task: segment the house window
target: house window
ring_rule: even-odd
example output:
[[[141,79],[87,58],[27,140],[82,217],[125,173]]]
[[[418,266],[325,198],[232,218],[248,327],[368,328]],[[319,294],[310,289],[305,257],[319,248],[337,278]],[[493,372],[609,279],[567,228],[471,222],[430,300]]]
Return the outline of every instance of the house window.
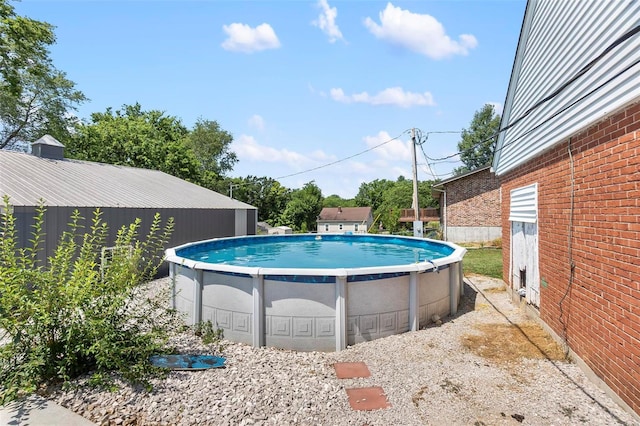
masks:
[[[325,232],[328,232],[329,230],[329,224],[325,224],[324,227]]]
[[[343,229],[343,224],[339,224],[339,230],[342,231]]]
[[[359,224],[355,224],[354,227],[354,231],[357,232],[358,232],[359,228]]]

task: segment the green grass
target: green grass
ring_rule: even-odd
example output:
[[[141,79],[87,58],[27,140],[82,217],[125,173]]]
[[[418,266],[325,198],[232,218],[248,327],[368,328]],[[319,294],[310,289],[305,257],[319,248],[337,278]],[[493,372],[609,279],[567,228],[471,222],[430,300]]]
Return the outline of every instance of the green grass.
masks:
[[[463,269],[464,273],[472,273],[502,279],[502,249],[490,248],[480,248],[476,249],[468,249],[468,250],[463,259]]]

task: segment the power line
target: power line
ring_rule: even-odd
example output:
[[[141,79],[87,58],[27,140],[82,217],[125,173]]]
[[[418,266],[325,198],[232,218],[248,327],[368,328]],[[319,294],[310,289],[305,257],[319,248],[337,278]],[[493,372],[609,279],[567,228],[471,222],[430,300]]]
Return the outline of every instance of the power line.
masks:
[[[337,164],[356,157],[376,149],[393,141],[399,139],[403,135],[409,132],[411,129],[407,129],[397,136],[381,143],[368,149],[344,158],[322,165],[302,171],[282,176],[275,178],[277,180],[283,179],[311,172]]]
[[[418,144],[425,159],[425,162],[428,170],[427,173],[431,175],[433,178],[437,179],[453,174],[451,172],[444,174],[436,174],[433,169],[431,165],[435,165],[430,162],[430,157],[425,153],[424,145],[428,139],[430,134],[456,134],[463,133],[460,131],[437,131],[423,132],[419,129],[417,129],[419,136],[418,135],[419,140]],[[453,163],[458,161],[446,161]]]

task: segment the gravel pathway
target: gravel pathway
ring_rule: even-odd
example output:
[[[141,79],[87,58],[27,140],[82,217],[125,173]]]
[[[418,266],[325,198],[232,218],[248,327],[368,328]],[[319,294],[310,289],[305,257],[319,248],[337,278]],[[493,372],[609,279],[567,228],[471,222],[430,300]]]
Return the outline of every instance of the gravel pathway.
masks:
[[[480,277],[466,277],[467,285],[459,313],[425,329],[363,343],[335,353],[308,353],[262,348],[227,342],[222,354],[227,358],[226,368],[192,372],[171,372],[166,379],[156,380],[152,393],[123,384],[117,392],[101,391],[82,386],[72,390],[54,392],[49,398],[98,424],[133,425],[494,425],[640,425],[637,419],[623,410],[586,378],[575,364],[557,358],[558,349],[542,337],[523,337],[536,328],[508,298],[501,281]],[[345,388],[382,386],[392,407],[373,411],[355,411],[350,408]],[[371,377],[337,380],[332,363],[364,361],[371,372]],[[194,335],[184,334],[176,341],[185,353],[206,353],[207,349]]]

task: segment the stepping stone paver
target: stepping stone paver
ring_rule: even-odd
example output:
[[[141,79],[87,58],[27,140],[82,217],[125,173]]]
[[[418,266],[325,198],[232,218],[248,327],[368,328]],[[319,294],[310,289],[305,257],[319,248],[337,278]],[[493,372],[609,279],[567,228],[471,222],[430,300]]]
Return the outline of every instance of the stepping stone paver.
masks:
[[[385,393],[382,387],[376,386],[377,387],[355,388],[346,389],[349,403],[353,410],[369,410],[384,409],[390,407],[391,405],[388,401]]]
[[[376,386],[375,387],[355,388],[349,388],[345,389],[348,397],[349,404],[353,410],[369,410],[384,409],[391,406],[382,387]],[[371,376],[369,369],[364,362],[338,362],[333,365],[338,379],[342,379],[363,378]]]

